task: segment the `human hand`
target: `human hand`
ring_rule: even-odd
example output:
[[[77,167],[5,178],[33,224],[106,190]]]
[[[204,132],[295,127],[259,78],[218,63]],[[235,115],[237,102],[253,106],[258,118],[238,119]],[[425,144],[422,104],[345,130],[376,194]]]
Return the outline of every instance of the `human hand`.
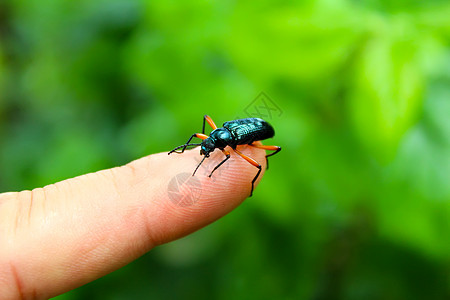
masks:
[[[199,152],[197,148],[179,155],[155,154],[137,160],[123,166],[84,175],[32,190],[0,194],[0,291],[1,299],[46,299],[68,291],[101,277],[129,263],[158,245],[172,241],[195,231],[223,216],[239,205],[250,193],[251,181],[258,170],[232,151],[230,159],[209,178],[205,175],[207,171],[189,177],[199,162]],[[265,168],[265,150],[245,146],[237,148],[263,165],[262,178]],[[223,154],[217,150],[208,159],[209,163],[201,166],[209,171],[223,159]],[[180,178],[192,179],[195,195],[189,187],[189,181],[176,193]]]

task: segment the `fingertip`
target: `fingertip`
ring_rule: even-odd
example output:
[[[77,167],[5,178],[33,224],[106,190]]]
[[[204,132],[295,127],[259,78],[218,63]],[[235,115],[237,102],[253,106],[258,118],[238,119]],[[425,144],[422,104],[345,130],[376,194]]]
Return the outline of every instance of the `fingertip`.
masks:
[[[164,184],[158,185],[159,190],[156,194],[161,198],[156,202],[149,202],[148,210],[153,216],[157,210],[158,219],[149,218],[150,227],[154,229],[154,240],[156,244],[164,243],[178,238],[202,227],[225,215],[242,203],[250,194],[253,180],[259,169],[249,163],[230,149],[231,157],[210,176],[212,170],[226,157],[219,151],[213,152],[209,158],[204,160],[193,177],[192,173],[201,161],[203,157],[196,148],[177,155],[164,156],[159,154],[152,155],[156,161],[151,168],[161,169],[159,176]],[[244,146],[238,149],[246,155],[253,158],[262,165],[262,170],[255,184],[255,190],[264,173],[265,167],[265,150]]]

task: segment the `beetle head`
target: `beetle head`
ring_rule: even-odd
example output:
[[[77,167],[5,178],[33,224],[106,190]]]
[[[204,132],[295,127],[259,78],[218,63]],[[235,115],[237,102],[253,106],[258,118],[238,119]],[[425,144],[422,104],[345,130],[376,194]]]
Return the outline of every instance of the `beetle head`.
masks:
[[[200,153],[201,155],[205,155],[201,161],[197,166],[193,173],[193,177],[194,176],[197,170],[203,162],[204,160],[210,156],[210,153],[214,151],[215,147],[215,141],[213,138],[209,137],[202,141],[201,146]]]
[[[213,139],[209,137],[209,138],[206,139],[202,141],[201,146],[200,153],[201,155],[205,155],[205,157],[209,157],[210,153],[214,151],[215,147],[215,143]]]

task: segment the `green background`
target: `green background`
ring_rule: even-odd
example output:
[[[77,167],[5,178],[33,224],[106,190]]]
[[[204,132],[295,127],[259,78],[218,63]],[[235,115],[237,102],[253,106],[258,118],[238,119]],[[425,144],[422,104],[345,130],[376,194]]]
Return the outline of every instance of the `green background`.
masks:
[[[218,124],[240,117],[262,116],[275,126],[276,136],[265,144],[281,145],[284,150],[271,159],[271,167],[253,196],[230,215],[186,238],[160,247],[120,270],[56,299],[231,299],[450,299],[450,3],[446,1],[389,0],[255,1],[165,1],[111,0],[87,1],[51,0],[47,1],[7,0],[0,3],[0,192],[30,189],[82,174],[119,165],[148,154],[169,150],[200,129],[203,115],[209,113]],[[263,91],[268,97],[256,98]]]

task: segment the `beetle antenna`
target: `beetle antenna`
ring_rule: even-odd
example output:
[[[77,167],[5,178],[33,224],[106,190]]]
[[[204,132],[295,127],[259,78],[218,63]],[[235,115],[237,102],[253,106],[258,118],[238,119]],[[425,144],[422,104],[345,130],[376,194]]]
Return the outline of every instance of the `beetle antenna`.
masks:
[[[190,144],[185,144],[177,147],[172,150],[168,153],[169,155],[174,152],[179,153],[183,153],[186,148],[192,146],[199,146],[202,144],[200,143],[194,143]],[[175,151],[179,149],[181,149],[179,148],[185,148],[180,152]]]
[[[206,158],[206,155],[205,155],[194,171],[192,175],[193,176],[194,176],[197,170]]]

